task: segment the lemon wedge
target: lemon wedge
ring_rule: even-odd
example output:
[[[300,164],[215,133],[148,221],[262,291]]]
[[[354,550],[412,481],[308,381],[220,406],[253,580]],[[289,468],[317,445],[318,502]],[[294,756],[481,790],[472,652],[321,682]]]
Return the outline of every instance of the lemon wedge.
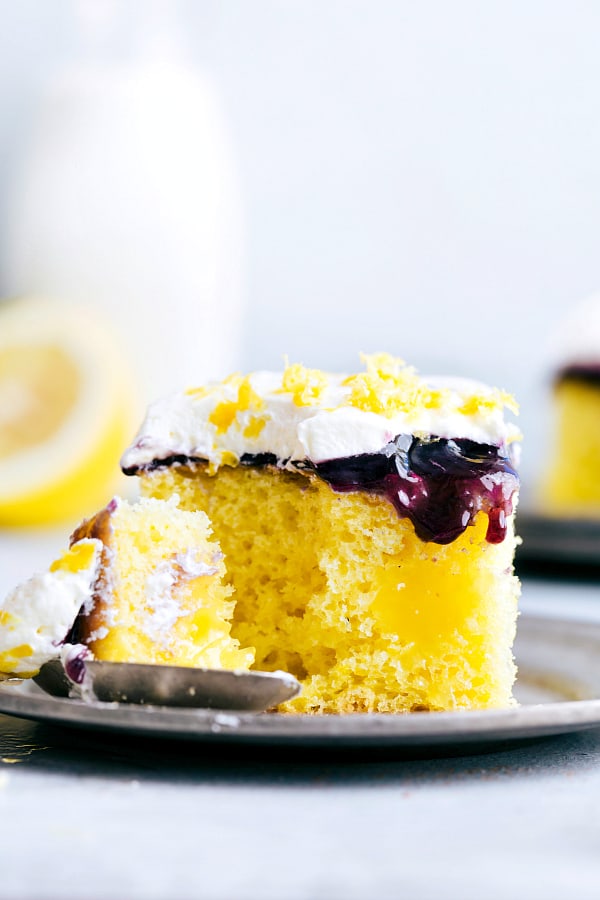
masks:
[[[29,298],[0,302],[0,525],[17,525],[54,523],[78,518],[107,501],[119,475],[119,458],[132,429],[133,401],[130,376],[124,355],[110,329],[88,308],[65,305],[45,299]]]

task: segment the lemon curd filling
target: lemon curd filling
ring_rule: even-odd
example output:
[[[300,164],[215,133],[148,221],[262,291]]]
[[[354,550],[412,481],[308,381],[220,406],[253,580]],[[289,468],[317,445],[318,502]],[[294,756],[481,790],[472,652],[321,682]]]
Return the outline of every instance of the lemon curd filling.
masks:
[[[151,409],[133,445],[122,458],[125,472],[138,475],[144,496],[166,500],[177,494],[181,508],[206,512],[225,556],[226,576],[235,603],[231,634],[241,647],[255,647],[254,668],[288,670],[302,681],[302,695],[284,706],[288,711],[321,712],[443,710],[509,706],[515,673],[512,652],[519,586],[511,566],[515,546],[514,517],[518,485],[511,454],[517,431],[504,421],[503,408],[515,406],[509,395],[471,382],[420,378],[414,370],[384,353],[365,358],[365,371],[352,376],[333,375],[295,365],[278,374],[257,373],[179,395]],[[260,416],[261,428],[251,426]]]

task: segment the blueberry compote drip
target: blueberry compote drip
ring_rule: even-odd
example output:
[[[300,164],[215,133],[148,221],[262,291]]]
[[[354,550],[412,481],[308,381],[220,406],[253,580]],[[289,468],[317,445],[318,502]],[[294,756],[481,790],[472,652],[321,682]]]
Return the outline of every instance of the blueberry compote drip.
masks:
[[[239,461],[243,466],[275,466],[313,472],[338,492],[363,491],[388,498],[400,516],[410,519],[419,538],[426,542],[449,544],[461,535],[473,521],[480,510],[488,515],[486,539],[491,544],[501,543],[506,536],[507,520],[513,509],[513,498],[518,486],[518,477],[509,459],[501,455],[498,447],[463,439],[447,439],[433,436],[425,439],[401,435],[379,452],[320,462],[280,460],[272,453],[244,454]],[[177,456],[154,460],[143,468],[147,471],[168,466],[202,463],[198,457]],[[128,474],[136,473],[138,468],[124,471]]]
[[[489,516],[486,540],[490,543],[500,543],[506,535],[506,522],[513,509],[512,499],[517,488],[518,478],[508,459],[501,456],[497,447],[462,439],[451,440],[439,438],[404,440],[400,437],[382,453],[362,455],[319,463],[314,466],[315,472],[337,492],[360,490],[387,497],[400,515],[411,520],[418,536],[424,541],[448,544],[460,536],[473,521],[478,511],[483,510]]]

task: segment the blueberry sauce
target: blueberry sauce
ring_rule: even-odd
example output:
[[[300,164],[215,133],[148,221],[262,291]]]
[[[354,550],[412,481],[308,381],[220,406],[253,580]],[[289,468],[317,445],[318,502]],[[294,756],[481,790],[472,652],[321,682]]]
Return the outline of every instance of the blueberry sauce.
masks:
[[[85,676],[85,665],[84,654],[82,653],[67,659],[64,664],[65,671],[69,679],[76,684],[82,684]]]
[[[369,454],[317,464],[314,468],[317,474],[337,492],[360,490],[387,497],[400,516],[411,520],[418,536],[422,541],[447,544],[459,537],[474,520],[480,509],[488,514],[487,542],[494,544],[499,543],[506,537],[507,519],[513,509],[513,497],[518,487],[518,478],[509,460],[501,456],[497,447],[462,439],[451,440],[434,437],[428,440],[413,438],[409,445],[402,447],[402,440],[398,439],[381,454]]]
[[[559,384],[568,381],[573,381],[597,387],[600,387],[600,363],[596,364],[591,363],[587,364],[581,363],[566,366],[559,371],[555,379],[555,384]]]
[[[82,607],[78,613],[72,625],[62,643],[75,645],[76,644],[83,643],[84,625],[86,617]]]
[[[337,492],[361,491],[388,498],[400,516],[410,519],[419,538],[425,542],[448,544],[458,538],[474,520],[480,510],[488,515],[486,541],[493,544],[501,543],[506,536],[507,520],[513,510],[513,499],[518,487],[518,477],[509,459],[501,455],[498,447],[463,439],[447,439],[433,436],[425,439],[408,436],[400,436],[378,453],[370,453],[322,462],[278,460],[272,453],[244,454],[239,461],[241,465],[258,467],[275,466],[315,473]],[[155,461],[143,467],[147,472],[175,464],[187,465],[202,462],[196,458],[177,456]],[[125,470],[126,474],[136,474],[138,467],[133,470]]]
[[[126,467],[122,466],[123,473],[128,476],[137,475],[142,469],[146,472],[150,472],[160,468],[165,468],[179,465],[188,466],[195,463],[204,464],[206,460],[198,457],[190,456],[183,454],[174,454],[167,457],[159,459],[155,459],[141,467],[136,465]]]

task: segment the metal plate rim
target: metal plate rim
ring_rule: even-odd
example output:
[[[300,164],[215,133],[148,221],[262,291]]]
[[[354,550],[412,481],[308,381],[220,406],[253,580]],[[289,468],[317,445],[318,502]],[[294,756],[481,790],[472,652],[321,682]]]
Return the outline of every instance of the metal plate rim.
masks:
[[[298,746],[326,746],[417,747],[502,742],[562,734],[600,726],[600,696],[587,699],[524,704],[506,709],[402,714],[360,713],[337,715],[313,715],[184,709],[82,701],[49,697],[33,685],[4,682],[0,687],[0,713],[52,724],[138,736],[189,741]],[[535,631],[556,634],[562,629],[577,631],[584,623],[548,616],[524,615],[520,618]],[[600,655],[600,624],[590,622],[584,624],[586,636],[597,644]]]
[[[517,561],[561,562],[569,564],[600,565],[600,518],[592,516],[586,517],[576,514],[572,516],[546,514],[533,508],[519,510],[517,532],[523,541],[517,551]]]

